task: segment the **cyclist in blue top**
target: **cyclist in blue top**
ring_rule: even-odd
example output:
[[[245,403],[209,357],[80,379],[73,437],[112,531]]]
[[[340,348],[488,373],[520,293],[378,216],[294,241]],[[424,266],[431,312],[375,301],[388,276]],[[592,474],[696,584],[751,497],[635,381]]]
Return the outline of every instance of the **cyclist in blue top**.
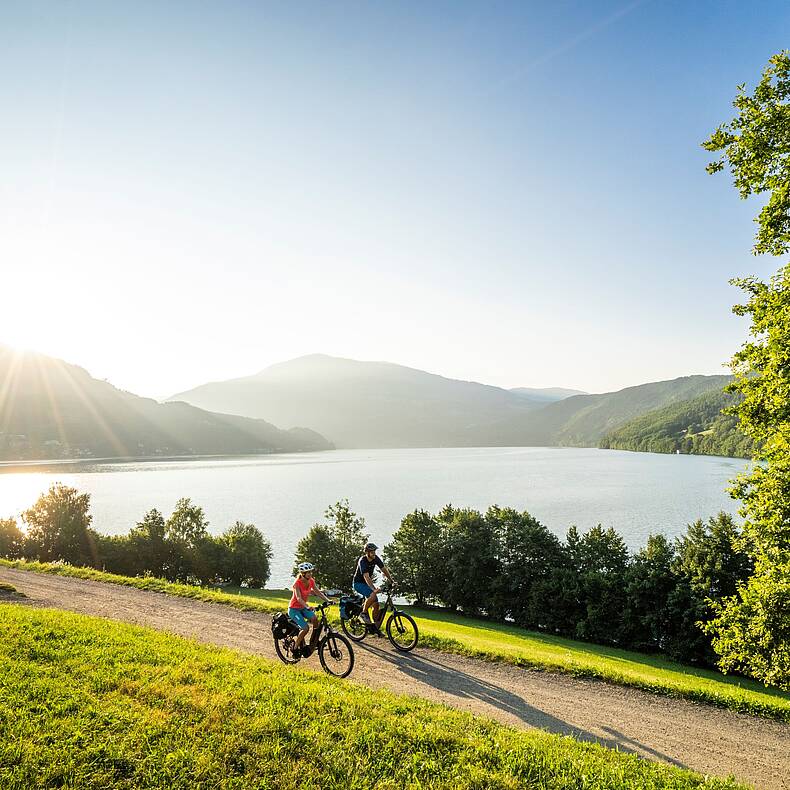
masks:
[[[364,548],[362,556],[358,560],[353,581],[353,589],[366,598],[363,611],[363,621],[367,618],[376,628],[378,633],[379,604],[377,597],[379,590],[372,578],[375,568],[379,568],[394,587],[395,580],[376,553],[378,547],[372,543],[367,543]],[[371,618],[369,610],[373,608],[373,618]]]

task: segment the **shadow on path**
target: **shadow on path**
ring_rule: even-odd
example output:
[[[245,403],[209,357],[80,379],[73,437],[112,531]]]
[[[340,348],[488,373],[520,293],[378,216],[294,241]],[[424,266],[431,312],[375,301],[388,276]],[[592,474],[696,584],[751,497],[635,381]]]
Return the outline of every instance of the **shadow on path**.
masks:
[[[683,768],[684,764],[609,727],[602,726],[601,730],[607,735],[597,735],[574,726],[528,703],[517,693],[454,668],[448,668],[436,660],[413,654],[394,653],[367,641],[356,646],[390,664],[394,669],[427,686],[458,698],[475,700],[507,713],[530,726],[561,735],[571,736],[577,739],[645,757],[650,757]]]

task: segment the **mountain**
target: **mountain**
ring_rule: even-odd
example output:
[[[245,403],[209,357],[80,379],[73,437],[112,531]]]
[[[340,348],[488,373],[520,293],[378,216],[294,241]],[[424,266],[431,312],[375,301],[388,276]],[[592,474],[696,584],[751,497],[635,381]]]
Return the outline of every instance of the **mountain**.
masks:
[[[626,423],[602,438],[600,446],[606,448],[665,453],[687,453],[751,458],[755,448],[752,440],[739,430],[737,418],[721,411],[737,403],[737,396],[719,391],[713,391],[692,399],[651,411]]]
[[[586,394],[582,391],[557,387],[549,388],[532,388],[521,387],[517,388],[511,388],[509,391],[518,395],[523,396],[537,402],[549,403],[559,401],[575,395]]]
[[[211,383],[174,396],[168,400],[182,400],[202,408],[253,417],[264,416],[278,424],[309,424],[339,447],[513,446],[548,445],[597,446],[603,436],[629,420],[653,409],[693,398],[705,392],[722,389],[729,376],[693,376],[631,387],[617,392],[598,394],[579,394],[546,402],[546,391],[513,391],[466,381],[460,381],[385,362],[364,362],[313,354],[272,366],[253,376]],[[550,398],[569,391],[554,389]]]
[[[498,387],[447,378],[415,369],[385,362],[365,362],[316,354],[274,365],[252,376],[209,384],[170,397],[170,401],[182,400],[203,408],[254,417],[265,416],[278,424],[309,424],[339,447],[417,447],[470,445],[469,435],[485,434],[485,427],[506,418],[515,418],[539,407],[542,403]]]
[[[92,378],[84,369],[44,355],[18,352],[0,345],[0,460],[44,459],[74,457],[108,457],[205,454],[231,454],[328,449],[332,446],[318,433],[302,428],[283,431],[265,421],[224,414],[214,414],[184,403],[161,404],[120,390],[105,382]]]
[[[549,445],[572,446],[597,446],[604,435],[623,425],[632,419],[658,408],[687,401],[707,392],[719,392],[732,378],[728,376],[708,376],[696,375],[630,387],[610,393],[577,395],[548,405],[534,413],[515,419],[504,420],[491,428],[490,436],[496,445],[508,441],[519,446],[540,446]]]

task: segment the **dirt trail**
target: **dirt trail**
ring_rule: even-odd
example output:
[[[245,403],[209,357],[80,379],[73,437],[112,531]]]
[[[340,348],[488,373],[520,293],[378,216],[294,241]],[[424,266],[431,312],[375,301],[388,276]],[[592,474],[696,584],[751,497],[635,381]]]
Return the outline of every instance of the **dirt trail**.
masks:
[[[523,729],[536,727],[715,776],[734,776],[759,788],[790,788],[790,725],[686,701],[665,698],[632,689],[545,672],[532,672],[504,664],[496,664],[418,648],[410,655],[397,654],[387,641],[370,637],[356,648],[356,666],[350,678],[374,688],[384,687],[477,713]],[[268,615],[109,584],[0,568],[0,581],[9,582],[26,595],[29,605],[53,607],[147,626],[275,659]],[[318,670],[318,659],[310,658],[302,666]]]

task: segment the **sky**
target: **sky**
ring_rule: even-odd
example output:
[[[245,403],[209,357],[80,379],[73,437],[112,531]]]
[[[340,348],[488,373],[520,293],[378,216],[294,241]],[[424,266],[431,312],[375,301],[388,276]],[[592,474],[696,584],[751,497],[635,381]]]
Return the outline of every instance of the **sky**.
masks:
[[[256,373],[268,365],[309,353],[396,362],[452,377],[505,386],[562,386],[597,392],[695,373],[717,374],[747,335],[746,321],[730,313],[740,294],[727,280],[749,274],[768,277],[780,262],[750,255],[758,203],[739,200],[727,173],[709,177],[701,141],[731,116],[736,85],[754,85],[770,56],[790,43],[790,3],[723,0],[616,2],[254,2],[247,0],[112,3],[71,0],[5,0],[0,6],[0,342],[61,357],[126,390],[161,398],[203,383]]]

